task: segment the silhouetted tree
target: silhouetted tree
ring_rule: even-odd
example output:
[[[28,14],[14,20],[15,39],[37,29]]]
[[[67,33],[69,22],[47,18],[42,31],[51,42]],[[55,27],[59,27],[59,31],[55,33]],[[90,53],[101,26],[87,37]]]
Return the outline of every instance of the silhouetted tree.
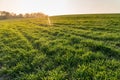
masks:
[[[39,12],[35,13],[26,13],[25,15],[21,14],[16,15],[15,13],[12,13],[4,11],[0,11],[0,19],[4,19],[17,18],[45,18],[46,17],[47,19],[47,15],[44,14]]]
[[[19,18],[23,18],[23,14],[20,14],[16,16]]]

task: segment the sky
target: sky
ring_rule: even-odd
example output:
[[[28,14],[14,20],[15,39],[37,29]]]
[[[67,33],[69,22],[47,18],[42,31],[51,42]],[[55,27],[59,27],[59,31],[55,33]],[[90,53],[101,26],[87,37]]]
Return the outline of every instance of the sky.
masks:
[[[22,13],[40,12],[42,12],[49,15],[56,15],[73,14],[81,14],[98,13],[120,13],[120,0],[0,0],[0,11],[7,11],[17,13],[17,14]]]

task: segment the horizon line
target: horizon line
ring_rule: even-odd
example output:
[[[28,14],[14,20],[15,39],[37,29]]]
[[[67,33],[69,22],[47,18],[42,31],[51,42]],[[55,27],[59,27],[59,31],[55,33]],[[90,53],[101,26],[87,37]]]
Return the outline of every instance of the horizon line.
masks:
[[[120,12],[97,12],[85,13],[69,13],[57,14],[50,15],[40,11],[38,11],[34,12],[36,11],[32,12],[21,13],[11,12],[13,11],[9,12],[11,11],[7,11],[5,12],[13,13],[18,15],[19,14],[25,14],[29,13],[27,14],[34,13],[42,13],[49,16],[56,16],[69,15],[82,15],[95,14],[120,14]],[[6,11],[4,10],[0,10],[1,11]]]

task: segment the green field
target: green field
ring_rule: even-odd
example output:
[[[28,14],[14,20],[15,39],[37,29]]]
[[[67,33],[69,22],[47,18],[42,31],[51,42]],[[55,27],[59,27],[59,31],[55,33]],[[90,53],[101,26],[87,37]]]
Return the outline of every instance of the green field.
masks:
[[[52,25],[50,26],[49,27],[47,19],[39,19],[31,18],[27,19],[25,18],[21,19],[1,20],[0,21],[0,80],[42,80],[40,79],[47,80],[101,80],[120,80],[120,14],[98,14],[100,15],[95,14],[91,15],[72,15],[56,16],[52,16],[50,17]]]

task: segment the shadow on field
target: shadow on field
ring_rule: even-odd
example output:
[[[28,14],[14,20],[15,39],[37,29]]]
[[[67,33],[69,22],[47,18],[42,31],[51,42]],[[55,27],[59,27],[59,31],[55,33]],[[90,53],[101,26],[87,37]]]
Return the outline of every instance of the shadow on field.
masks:
[[[99,45],[90,43],[85,43],[85,46],[88,47],[90,47],[88,48],[94,52],[96,52],[100,51],[101,52],[109,58],[113,58],[119,60],[120,60],[120,52],[110,48],[103,45]]]
[[[95,40],[100,41],[119,41],[120,39],[119,37],[113,37],[115,38],[111,37],[98,37],[94,36],[93,38],[93,36],[89,36],[84,34],[76,34],[74,35],[80,36],[86,38]]]

